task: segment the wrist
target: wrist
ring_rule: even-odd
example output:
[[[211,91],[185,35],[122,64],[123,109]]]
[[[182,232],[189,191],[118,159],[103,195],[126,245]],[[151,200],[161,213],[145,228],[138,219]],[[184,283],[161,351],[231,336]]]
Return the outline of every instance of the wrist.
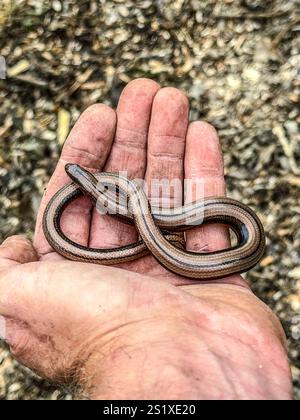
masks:
[[[274,334],[276,322],[263,304],[259,304],[251,293],[243,290],[222,288],[222,292],[212,298],[211,288],[202,288],[202,298],[179,302],[175,305],[168,305],[164,311],[137,321],[130,322],[118,328],[113,328],[101,338],[99,345],[92,354],[85,366],[82,382],[89,398],[94,399],[139,399],[143,400],[176,399],[180,400],[191,399],[228,399],[232,400],[247,399],[289,399],[291,395],[289,368],[281,334]],[[237,305],[229,304],[223,295],[236,290],[240,296]],[[253,306],[249,304],[254,298],[257,312],[253,313]],[[205,297],[205,291],[209,291],[209,295]]]
[[[197,399],[199,395],[199,379],[198,375],[199,367],[195,365],[193,353],[197,352],[197,348],[192,348],[193,339],[190,332],[184,331],[185,327],[181,325],[183,331],[179,331],[178,325],[171,320],[160,321],[154,320],[140,323],[134,327],[134,331],[126,327],[118,337],[107,337],[107,342],[104,346],[102,341],[101,351],[89,360],[85,368],[85,377],[90,379],[85,385],[86,392],[91,399],[187,399]]]

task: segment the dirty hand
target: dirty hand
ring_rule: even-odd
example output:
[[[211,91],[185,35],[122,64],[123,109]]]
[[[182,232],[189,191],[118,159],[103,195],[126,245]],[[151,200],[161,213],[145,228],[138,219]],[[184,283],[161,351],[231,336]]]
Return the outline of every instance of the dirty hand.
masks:
[[[143,178],[149,183],[154,179],[201,179],[206,196],[225,195],[225,188],[221,150],[216,131],[205,122],[188,123],[188,100],[181,91],[171,88],[160,89],[154,81],[142,79],[130,83],[123,92],[116,112],[104,105],[95,105],[85,111],[73,129],[64,147],[61,157],[43,200],[38,217],[34,246],[22,237],[13,237],[6,240],[0,248],[0,332],[17,359],[49,380],[76,385],[84,397],[92,398],[117,399],[291,399],[291,379],[285,347],[285,338],[279,322],[269,309],[253,295],[241,277],[237,276],[207,284],[191,282],[167,272],[150,256],[117,268],[66,261],[51,249],[43,235],[41,221],[46,204],[55,192],[69,180],[63,169],[66,163],[77,163],[91,170],[112,172],[127,171],[128,177]],[[135,229],[107,216],[97,214],[89,200],[82,197],[68,207],[62,219],[63,230],[73,241],[92,247],[116,247],[133,242],[138,238]],[[187,234],[187,248],[196,251],[218,250],[229,246],[228,230],[220,226],[209,226],[196,229]]]

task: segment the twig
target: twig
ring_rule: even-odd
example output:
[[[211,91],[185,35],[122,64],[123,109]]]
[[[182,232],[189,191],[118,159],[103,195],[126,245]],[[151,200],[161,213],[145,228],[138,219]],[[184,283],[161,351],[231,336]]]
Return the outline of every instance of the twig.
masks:
[[[48,83],[42,80],[37,79],[30,75],[17,75],[10,78],[17,80],[21,82],[27,83],[34,86],[41,88],[46,88],[48,87]]]
[[[268,13],[245,13],[237,15],[228,15],[224,14],[220,15],[212,15],[213,18],[220,19],[229,19],[227,20],[234,19],[257,19],[261,20],[268,19],[272,19],[277,17],[281,17],[287,15],[291,14],[290,13],[289,11],[276,11],[278,12]]]
[[[296,16],[296,18],[291,21],[277,36],[272,43],[273,47],[276,48],[283,40],[286,36],[292,29],[293,27],[299,23],[300,23],[300,16]]]
[[[86,83],[88,81],[95,70],[95,66],[87,69],[84,73],[80,74],[70,88],[66,91],[64,91],[58,96],[57,100],[58,104],[63,98],[68,97],[69,97],[82,87],[82,85]]]
[[[276,123],[273,128],[273,132],[276,137],[278,138],[279,142],[281,145],[284,153],[288,160],[290,167],[290,168],[294,175],[299,176],[300,174],[300,170],[297,164],[295,156],[295,151],[292,144],[287,138],[284,129],[282,125],[278,123]]]

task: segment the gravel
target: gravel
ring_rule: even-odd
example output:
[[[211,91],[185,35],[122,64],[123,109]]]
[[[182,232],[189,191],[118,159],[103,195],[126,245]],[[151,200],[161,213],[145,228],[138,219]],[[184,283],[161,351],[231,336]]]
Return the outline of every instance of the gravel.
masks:
[[[230,196],[241,200],[255,209],[263,220],[267,235],[267,254],[261,265],[247,275],[255,291],[278,315],[286,330],[294,380],[295,397],[300,400],[300,160],[299,108],[300,90],[300,0],[159,0],[153,1],[71,0],[42,2],[38,0],[2,0],[0,7],[0,53],[7,62],[7,79],[0,81],[0,240],[12,234],[25,233],[32,237],[35,216],[44,188],[53,170],[67,133],[82,111],[92,103],[99,102],[115,105],[124,84],[137,77],[149,77],[165,85],[171,85],[183,89],[191,99],[191,119],[206,119],[219,130],[225,156],[226,174]],[[0,349],[0,399],[70,399],[71,395],[65,390],[59,390],[33,375],[14,361],[4,345]]]

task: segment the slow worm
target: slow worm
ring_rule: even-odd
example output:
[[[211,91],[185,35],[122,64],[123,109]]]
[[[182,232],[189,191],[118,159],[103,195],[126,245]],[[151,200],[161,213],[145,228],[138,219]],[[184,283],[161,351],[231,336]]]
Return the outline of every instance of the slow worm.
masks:
[[[202,280],[213,280],[248,271],[256,265],[262,257],[265,249],[265,236],[263,226],[254,212],[243,204],[230,198],[220,197],[204,199],[175,209],[171,211],[151,208],[147,197],[144,191],[135,181],[131,181],[119,175],[107,173],[102,173],[94,175],[77,165],[69,164],[65,169],[73,182],[60,189],[49,202],[44,214],[43,223],[44,233],[49,243],[58,253],[71,260],[108,265],[113,265],[134,260],[150,253],[168,270],[184,277]],[[118,248],[110,249],[94,249],[77,244],[65,236],[60,225],[62,214],[68,204],[84,193],[89,196],[101,208],[105,207],[109,212],[113,212],[126,223],[134,223],[139,233],[141,239],[136,243]],[[184,249],[183,239],[173,232],[182,232],[207,223],[216,223],[228,225],[236,234],[238,244],[234,247],[217,252],[199,253],[191,252]],[[111,187],[115,187],[116,193],[111,192]]]

